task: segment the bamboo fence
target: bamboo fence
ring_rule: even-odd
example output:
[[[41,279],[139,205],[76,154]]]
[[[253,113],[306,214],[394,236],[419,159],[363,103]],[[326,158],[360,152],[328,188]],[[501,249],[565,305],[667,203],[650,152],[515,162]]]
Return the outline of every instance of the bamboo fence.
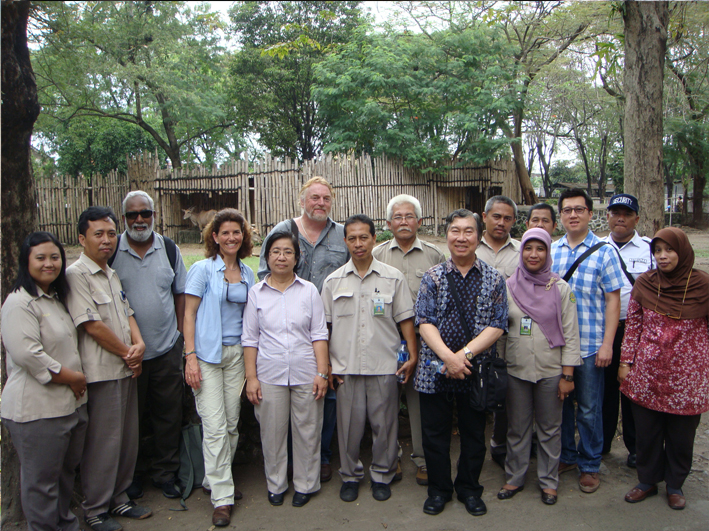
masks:
[[[303,183],[314,176],[322,176],[332,184],[335,194],[331,217],[340,223],[353,214],[366,213],[379,227],[385,227],[387,202],[397,194],[410,194],[421,201],[424,225],[437,231],[444,217],[452,210],[465,207],[480,212],[489,196],[503,193],[519,203],[521,194],[513,162],[504,159],[492,161],[484,165],[454,167],[439,174],[425,173],[383,156],[373,159],[366,155],[328,155],[302,163],[268,157],[251,165],[242,160],[231,161],[222,166],[173,169],[160,169],[157,155],[145,154],[128,161],[128,176],[121,176],[114,172],[106,176],[95,176],[91,179],[62,177],[39,181],[37,188],[40,229],[54,231],[63,243],[76,242],[76,224],[79,214],[90,204],[110,205],[120,216],[122,199],[129,190],[143,189],[154,198],[156,209],[156,230],[179,241],[180,231],[195,230],[189,220],[185,220],[183,210],[193,206],[196,211],[233,207],[242,212],[263,236],[278,222],[301,215],[299,192]]]

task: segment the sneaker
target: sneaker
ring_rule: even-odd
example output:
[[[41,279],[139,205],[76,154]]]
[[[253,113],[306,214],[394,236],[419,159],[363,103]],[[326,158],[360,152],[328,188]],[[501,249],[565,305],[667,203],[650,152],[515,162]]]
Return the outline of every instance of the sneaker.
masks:
[[[135,476],[133,479],[131,484],[125,492],[129,499],[133,500],[137,499],[142,498],[144,494],[143,489],[142,482],[142,478],[139,476]]]
[[[149,517],[152,515],[152,511],[148,507],[138,506],[134,501],[130,501],[114,508],[109,512],[113,515],[134,519],[144,519]]]
[[[427,469],[426,465],[418,467],[418,468],[416,476],[416,483],[419,485],[424,486],[428,485],[428,478]]]
[[[598,490],[600,483],[600,478],[598,473],[592,473],[582,472],[579,481],[580,491],[587,493],[592,493]]]
[[[160,483],[153,481],[153,485],[157,488],[161,489],[163,494],[166,498],[173,499],[180,498],[182,495],[182,490],[176,482],[176,478],[173,478],[163,483]]]
[[[122,526],[107,513],[103,513],[96,516],[90,517],[85,517],[85,521],[93,531],[122,531]]]

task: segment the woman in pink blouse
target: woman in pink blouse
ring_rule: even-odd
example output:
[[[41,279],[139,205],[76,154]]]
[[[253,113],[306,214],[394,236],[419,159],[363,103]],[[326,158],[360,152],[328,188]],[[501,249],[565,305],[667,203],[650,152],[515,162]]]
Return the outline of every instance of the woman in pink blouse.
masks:
[[[680,510],[686,506],[682,486],[691,468],[695,433],[702,413],[709,410],[709,274],[693,268],[694,253],[685,232],[672,227],[659,230],[650,244],[658,268],[640,276],[634,286],[629,304],[618,378],[621,382],[621,390],[631,401],[638,435],[637,446],[637,467],[639,483],[625,495],[625,501],[635,504],[658,492],[657,482],[666,481],[669,507]]]
[[[327,342],[328,335],[323,304],[317,289],[313,284],[298,277],[294,272],[300,253],[297,236],[289,232],[281,231],[271,234],[266,244],[265,253],[270,273],[250,291],[244,315],[244,326],[242,336],[247,384],[246,391],[249,401],[253,404],[260,427],[268,489],[268,501],[275,506],[282,505],[285,493],[288,489],[287,469],[288,457],[287,447],[288,427],[292,428],[293,452],[293,479],[295,491],[292,501],[294,507],[303,507],[320,488],[320,448],[323,417],[323,398],[327,392],[329,358]]]

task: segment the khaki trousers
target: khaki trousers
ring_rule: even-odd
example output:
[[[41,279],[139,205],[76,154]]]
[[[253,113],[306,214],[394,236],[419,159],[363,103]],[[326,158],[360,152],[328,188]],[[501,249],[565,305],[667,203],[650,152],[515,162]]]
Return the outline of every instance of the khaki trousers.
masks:
[[[284,493],[288,488],[287,468],[288,462],[288,454],[287,445],[289,424],[292,428],[293,468],[293,481],[296,492],[307,494],[320,491],[320,452],[324,399],[316,400],[312,392],[313,384],[286,386],[261,383],[262,399],[259,405],[254,408],[256,417],[260,424],[260,429],[265,471],[269,492],[276,494]]]

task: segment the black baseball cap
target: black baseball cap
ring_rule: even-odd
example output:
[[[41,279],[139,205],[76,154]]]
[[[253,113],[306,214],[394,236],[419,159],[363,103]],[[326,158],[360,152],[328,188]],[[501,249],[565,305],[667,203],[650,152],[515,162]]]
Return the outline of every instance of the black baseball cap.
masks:
[[[616,206],[622,206],[630,209],[639,214],[639,207],[637,198],[635,196],[628,194],[615,194],[611,199],[607,207],[608,210]]]

